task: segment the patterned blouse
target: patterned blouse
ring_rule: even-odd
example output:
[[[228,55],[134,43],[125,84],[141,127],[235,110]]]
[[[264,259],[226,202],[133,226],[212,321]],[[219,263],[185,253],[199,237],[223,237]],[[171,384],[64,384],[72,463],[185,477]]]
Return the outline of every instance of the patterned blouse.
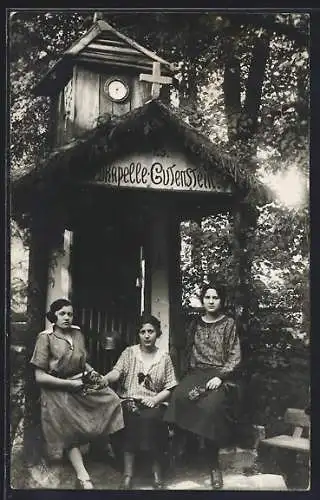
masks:
[[[197,322],[191,354],[190,361],[191,368],[202,368],[217,367],[222,377],[226,376],[230,373],[237,367],[241,360],[240,342],[236,330],[236,325],[234,319],[230,317],[225,316],[213,323],[208,323],[199,318]]]
[[[175,375],[171,359],[168,353],[160,350],[158,350],[150,365],[146,366],[141,356],[140,344],[137,344],[126,348],[122,353],[119,358],[113,369],[118,371],[120,374],[118,395],[121,397],[139,397],[152,396],[166,389],[171,389],[177,385],[177,381]]]

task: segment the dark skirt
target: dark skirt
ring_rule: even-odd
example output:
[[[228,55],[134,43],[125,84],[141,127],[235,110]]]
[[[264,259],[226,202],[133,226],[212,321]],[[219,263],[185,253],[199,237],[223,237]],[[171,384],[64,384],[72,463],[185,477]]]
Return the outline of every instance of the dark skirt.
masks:
[[[163,417],[166,407],[163,405],[154,408],[142,407],[139,408],[139,414],[130,412],[126,407],[126,405],[123,405],[123,412],[125,427],[122,432],[123,446],[123,451],[132,452],[143,451],[152,453],[153,455],[165,452],[168,442],[168,425],[163,421]]]
[[[229,445],[234,431],[236,411],[235,405],[237,404],[236,387],[231,387],[224,383],[216,390],[208,390],[197,399],[191,400],[188,398],[190,390],[197,386],[201,387],[205,387],[206,382],[217,374],[215,369],[195,369],[185,376],[174,390],[167,409],[164,416],[164,420],[192,433],[215,442],[220,447]]]

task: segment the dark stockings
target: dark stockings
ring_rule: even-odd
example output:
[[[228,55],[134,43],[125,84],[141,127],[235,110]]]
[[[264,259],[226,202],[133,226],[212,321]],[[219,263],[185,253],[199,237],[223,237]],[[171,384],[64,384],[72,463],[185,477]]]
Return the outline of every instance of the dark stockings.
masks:
[[[215,469],[219,468],[219,448],[215,442],[210,440],[205,439],[205,452],[207,464],[209,465],[210,469]]]
[[[133,476],[134,468],[134,461],[135,457],[134,453],[126,451],[125,450],[123,458],[124,460],[124,475],[132,477]]]
[[[210,470],[210,476],[212,489],[217,490],[221,489],[223,486],[223,479],[221,471],[219,465],[219,448],[215,442],[206,439],[205,444],[206,459]]]

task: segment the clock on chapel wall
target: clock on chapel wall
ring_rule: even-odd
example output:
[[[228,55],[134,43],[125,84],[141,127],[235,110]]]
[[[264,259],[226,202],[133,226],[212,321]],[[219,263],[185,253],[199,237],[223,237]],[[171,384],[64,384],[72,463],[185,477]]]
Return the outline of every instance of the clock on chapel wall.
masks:
[[[124,79],[118,77],[108,78],[104,84],[104,92],[112,101],[117,102],[124,102],[128,98],[129,94],[129,87],[127,83]]]

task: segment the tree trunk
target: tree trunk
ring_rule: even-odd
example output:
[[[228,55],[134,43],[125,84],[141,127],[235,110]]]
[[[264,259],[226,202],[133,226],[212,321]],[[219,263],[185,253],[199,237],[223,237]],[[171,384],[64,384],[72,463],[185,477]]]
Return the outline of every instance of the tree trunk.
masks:
[[[197,95],[198,91],[197,86],[197,71],[193,61],[190,60],[185,62],[182,71],[183,75],[183,79],[180,85],[179,90],[179,94],[180,106],[188,112],[189,122],[191,126],[198,127],[199,124],[197,120]]]
[[[250,313],[257,308],[252,293],[252,284],[251,273],[255,250],[255,233],[258,216],[258,212],[255,208],[244,202],[237,204],[233,212],[234,255],[236,274],[237,275],[238,289],[236,293],[236,307],[242,309],[241,316],[242,329],[246,337],[249,331],[249,325]]]
[[[262,36],[257,38],[252,53],[252,59],[246,85],[246,96],[238,127],[238,139],[243,140],[252,139],[257,131],[259,110],[261,102],[262,90],[267,60],[269,55],[269,45],[270,41],[269,36],[263,34]]]
[[[237,152],[239,164],[254,172],[257,166],[254,160],[256,153],[256,144],[255,137],[258,127],[258,119],[265,71],[269,50],[269,36],[264,33],[256,39],[252,54],[252,58],[246,85],[246,95],[244,104],[241,109],[240,96],[240,73],[239,64],[235,54],[236,48],[234,39],[225,42],[225,64],[224,99],[228,125],[229,141],[231,145]],[[234,257],[236,273],[235,280],[238,288],[235,292],[236,308],[242,309],[241,320],[241,327],[243,340],[249,336],[250,318],[255,312],[256,307],[254,303],[251,270],[254,253],[254,233],[257,222],[258,213],[254,207],[241,203],[235,208],[233,215],[234,219]],[[234,86],[234,95],[232,91]]]
[[[226,39],[224,50],[225,54],[225,64],[223,88],[224,94],[225,111],[227,120],[228,134],[229,141],[232,143],[237,139],[238,129],[238,124],[241,113],[241,101],[240,92],[241,88],[240,81],[240,61],[235,55],[234,39]]]

